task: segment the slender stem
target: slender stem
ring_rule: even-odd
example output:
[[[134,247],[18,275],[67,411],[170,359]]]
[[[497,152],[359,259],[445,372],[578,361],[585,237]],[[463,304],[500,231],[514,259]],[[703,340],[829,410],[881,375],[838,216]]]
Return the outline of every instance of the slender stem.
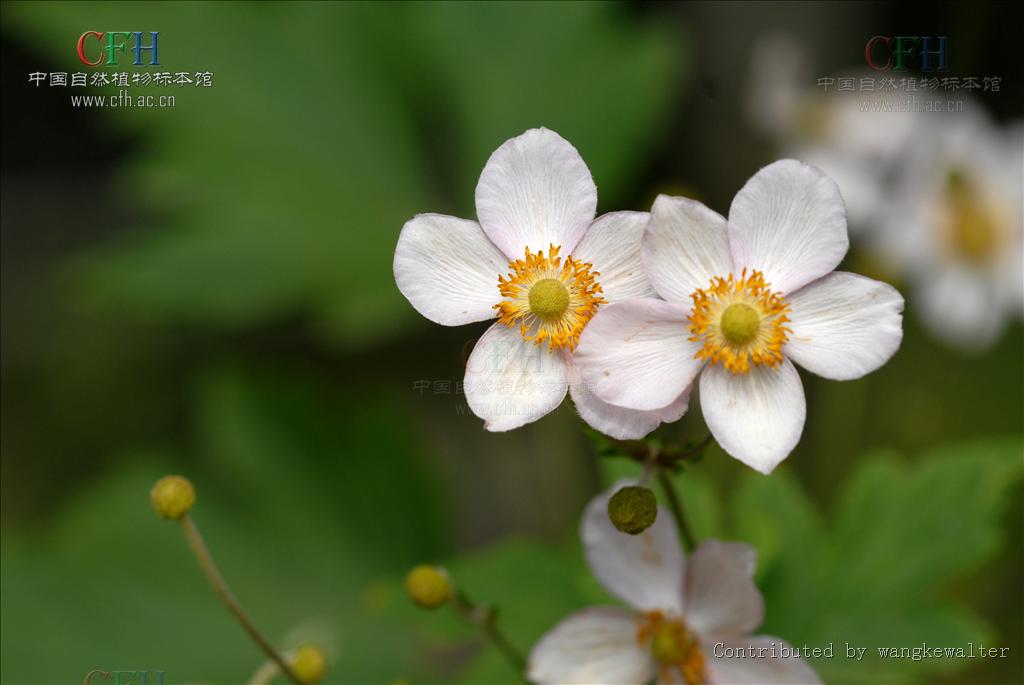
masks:
[[[203,538],[189,514],[185,514],[180,520],[185,537],[201,568],[215,591],[253,640],[284,675],[296,685],[304,685],[286,661],[256,627],[239,603],[225,581],[213,559]]]
[[[692,551],[695,547],[695,537],[689,524],[681,501],[676,491],[669,472],[661,468],[658,472],[658,476],[661,486],[665,493],[676,522],[683,539],[684,545],[687,551]]]
[[[506,659],[513,666],[520,678],[525,682],[526,661],[505,635],[498,628],[494,611],[489,607],[481,607],[474,605],[462,591],[456,591],[452,601],[452,605],[458,614],[469,623],[480,628],[486,638]]]

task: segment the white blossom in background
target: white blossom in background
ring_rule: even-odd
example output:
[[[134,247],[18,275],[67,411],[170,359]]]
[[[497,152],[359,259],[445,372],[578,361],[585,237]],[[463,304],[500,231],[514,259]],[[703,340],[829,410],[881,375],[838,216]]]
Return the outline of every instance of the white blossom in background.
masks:
[[[703,543],[685,560],[670,512],[660,510],[654,524],[636,537],[617,531],[608,519],[607,506],[612,490],[595,498],[586,509],[580,529],[590,569],[607,591],[630,606],[591,607],[569,616],[543,636],[530,653],[527,678],[538,685],[572,684],[641,685],[652,681],[690,685],[756,684],[760,685],[821,683],[820,679],[791,646],[777,637],[749,635],[763,622],[764,602],[752,579],[757,555],[750,545],[709,540]]]
[[[568,390],[582,419],[598,430],[619,439],[643,437],[663,421],[678,420],[687,409],[688,389],[682,388],[673,400],[651,411],[626,409],[598,400],[581,381],[572,359],[580,335],[600,306],[620,300],[654,295],[642,267],[639,250],[648,215],[640,212],[614,212],[595,219],[597,196],[591,173],[575,148],[556,133],[540,127],[505,142],[488,160],[475,191],[478,222],[436,214],[419,214],[403,226],[394,257],[394,275],[400,291],[423,316],[441,325],[452,326],[498,318],[475,345],[467,364],[463,389],[469,406],[490,431],[506,431],[537,420],[560,405]]]
[[[991,347],[1008,322],[1024,317],[1024,125],[998,128],[977,108],[933,122],[927,137],[908,154],[872,244],[888,264],[904,274],[911,283],[915,308],[927,328],[938,338],[961,349],[977,353]]]
[[[856,379],[880,367],[896,352],[902,339],[903,297],[890,285],[850,273],[833,271],[848,251],[846,220],[838,186],[819,170],[795,160],[780,160],[758,171],[734,197],[727,220],[697,201],[659,195],[640,250],[649,279],[662,299],[633,299],[602,307],[583,333],[574,361],[593,392],[606,403],[649,412],[670,404],[700,376],[700,401],[705,421],[720,446],[733,457],[764,473],[770,473],[799,442],[807,410],[801,381],[792,361],[820,376],[836,380]]]

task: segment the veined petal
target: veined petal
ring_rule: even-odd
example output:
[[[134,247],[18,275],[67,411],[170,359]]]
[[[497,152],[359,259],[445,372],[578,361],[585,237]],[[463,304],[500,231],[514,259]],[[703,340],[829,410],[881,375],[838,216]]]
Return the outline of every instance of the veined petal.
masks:
[[[568,388],[568,369],[564,356],[559,352],[549,352],[546,345],[536,345],[523,339],[518,329],[495,323],[487,330],[474,347],[467,363],[464,386],[467,403],[472,411],[485,421],[485,429],[497,432],[510,430],[539,419],[557,407],[562,401]]]
[[[654,299],[634,299],[602,306],[584,330],[573,358],[587,386],[599,399],[615,405],[638,410],[658,410],[674,402],[692,382],[704,362],[695,357],[701,346],[689,340],[690,334],[687,320],[688,308]]]
[[[806,415],[806,406],[802,383],[796,370],[788,359],[773,367],[755,366],[745,373],[734,374],[721,365],[708,366],[701,375],[700,400],[705,421],[719,445],[732,456],[762,473],[768,474],[789,454],[799,441]]]
[[[615,491],[627,483],[623,482],[593,498],[586,508],[581,527],[581,536],[588,561],[594,575],[610,593],[641,612],[657,610],[681,615],[683,607],[684,559],[675,523],[669,513],[659,508],[655,523],[639,535],[631,535],[618,531],[609,520],[607,511],[608,501]]]
[[[685,594],[686,620],[698,634],[708,636],[729,636],[746,635],[759,626],[763,620],[764,604],[761,594],[752,581],[756,563],[756,551],[748,544],[708,540],[699,545],[687,562],[687,581]]]
[[[597,201],[596,187],[589,170],[576,149],[558,134],[545,128],[530,130],[505,142],[491,156],[481,174],[476,190],[476,204],[479,221],[491,241],[501,249],[509,259],[523,258],[527,246],[534,251],[548,249],[549,245],[561,246],[563,254],[570,254],[594,218]]]
[[[707,287],[713,277],[725,277],[733,271],[733,261],[729,249],[726,220],[699,202],[685,198],[659,195],[653,206],[641,253],[649,277],[655,289],[661,297],[671,302],[691,304],[691,294],[698,289]]]
[[[680,419],[687,411],[690,392],[690,387],[686,388],[676,400],[662,409],[642,411],[619,407],[602,401],[592,392],[574,364],[570,363],[570,393],[578,413],[590,426],[604,434],[620,440],[639,439],[650,433],[662,423],[673,422]]]
[[[780,160],[759,170],[734,197],[729,214],[729,242],[736,269],[761,270],[774,292],[790,293],[835,269],[846,253],[849,245],[844,204],[838,187],[834,181],[818,169],[795,160]]]
[[[538,685],[572,684],[585,685],[606,684],[613,685],[644,685],[654,676],[654,663],[649,651],[642,648],[636,639],[637,621],[633,613],[621,607],[596,607],[583,610],[571,615],[545,634],[532,650],[528,662],[527,680]]]
[[[902,339],[902,323],[903,297],[890,285],[851,273],[834,272],[800,289],[788,298],[791,308],[789,324],[792,332],[784,349],[785,354],[798,364],[818,375],[835,380],[848,380],[858,378],[880,367],[897,351]]]
[[[420,214],[407,222],[402,229],[396,248],[393,265],[395,279],[400,291],[423,316],[439,324],[453,326],[494,318],[496,314],[492,306],[500,300],[497,277],[507,270],[508,261],[486,236],[476,222],[438,214]]]
[[[624,211],[605,214],[595,219],[571,255],[578,260],[591,263],[599,275],[597,279],[601,286],[604,299],[609,302],[640,297],[655,297],[655,293],[647,278],[640,255],[640,248],[649,217],[648,213]]]
[[[702,646],[710,685],[820,685],[822,681],[812,668],[799,656],[789,656],[794,649],[782,639],[768,636],[752,636],[747,638],[738,638],[706,642]],[[744,654],[744,656],[723,656],[727,654]],[[749,654],[763,654],[763,656],[745,656]],[[728,650],[745,650],[740,652]]]

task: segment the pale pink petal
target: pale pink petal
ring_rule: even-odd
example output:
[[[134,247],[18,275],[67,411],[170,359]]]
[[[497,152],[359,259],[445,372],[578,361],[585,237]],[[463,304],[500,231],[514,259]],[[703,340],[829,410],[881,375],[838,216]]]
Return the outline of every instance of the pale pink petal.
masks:
[[[796,370],[788,360],[784,360],[776,367],[754,366],[746,373],[734,374],[720,364],[709,365],[701,375],[700,400],[705,421],[717,442],[730,455],[762,473],[768,474],[789,454],[799,441],[805,420],[806,406],[802,383]]]
[[[640,611],[658,610],[680,615],[682,611],[682,592],[685,572],[683,555],[676,526],[670,514],[660,508],[654,524],[639,535],[631,535],[618,531],[609,520],[607,511],[608,501],[619,488],[629,483],[623,482],[592,499],[585,511],[581,527],[581,536],[588,561],[594,575],[610,593]]]
[[[680,419],[687,411],[690,392],[689,387],[671,404],[661,409],[642,411],[620,407],[604,402],[591,392],[585,381],[581,378],[575,364],[570,364],[570,394],[579,414],[590,426],[604,434],[617,439],[625,440],[642,438],[658,427],[661,423],[673,422]]]
[[[502,299],[498,289],[498,277],[508,271],[508,261],[486,236],[476,222],[438,214],[421,214],[408,221],[403,228],[396,247],[393,265],[395,279],[399,289],[416,309],[425,317],[439,324],[451,326],[494,318],[496,314],[493,305]]]
[[[538,346],[523,339],[517,326],[511,328],[496,322],[487,330],[474,347],[467,363],[464,386],[467,403],[472,411],[485,421],[485,429],[497,432],[510,430],[539,419],[560,405],[568,389],[568,370],[565,358],[560,351],[549,352],[547,345]]]
[[[671,302],[691,304],[691,295],[695,290],[708,287],[713,276],[726,277],[734,270],[728,243],[726,220],[699,202],[685,198],[659,195],[652,209],[650,222],[643,242],[642,257],[653,286],[661,297]]]
[[[641,297],[655,297],[655,293],[648,280],[640,256],[640,246],[649,217],[648,213],[623,211],[605,214],[597,218],[587,230],[584,236],[572,253],[573,257],[581,261],[591,263],[599,275],[597,279],[603,291],[603,298],[608,302]]]
[[[594,218],[597,204],[596,186],[586,165],[576,149],[558,134],[545,128],[530,130],[507,141],[492,154],[481,174],[476,190],[476,205],[479,222],[489,238],[511,259],[523,258],[527,246],[533,251],[548,250],[550,244],[561,246],[563,255],[569,256]]]
[[[774,292],[790,293],[835,269],[848,250],[848,238],[844,204],[837,184],[818,169],[795,160],[780,160],[759,170],[734,197],[729,214],[729,240],[735,267],[762,271]]]
[[[890,285],[851,273],[834,272],[800,289],[787,298],[791,306],[790,325],[792,332],[784,349],[785,354],[795,362],[817,375],[836,380],[848,380],[858,378],[878,368],[888,361],[899,347],[902,339],[902,323],[903,297]]]
[[[709,685],[819,685],[823,682],[802,657],[793,654],[793,647],[779,638],[767,636],[752,636],[747,638],[736,638],[716,642],[707,640],[702,644]],[[726,656],[730,654],[753,654],[756,656]],[[742,653],[729,650],[744,650]]]
[[[764,606],[762,595],[752,581],[756,563],[756,551],[748,544],[707,540],[699,545],[687,561],[687,581],[685,593],[686,621],[700,635],[731,636],[746,635],[759,626],[763,620]]]
[[[704,362],[695,357],[701,346],[689,340],[688,308],[653,299],[635,299],[602,306],[584,330],[573,358],[588,388],[601,400],[615,405],[638,410],[658,410],[675,401],[692,382]]]
[[[637,619],[634,613],[619,607],[594,607],[572,614],[546,633],[533,648],[529,656],[526,678],[536,685],[594,685],[598,684],[645,685],[654,674],[653,657],[637,642]]]

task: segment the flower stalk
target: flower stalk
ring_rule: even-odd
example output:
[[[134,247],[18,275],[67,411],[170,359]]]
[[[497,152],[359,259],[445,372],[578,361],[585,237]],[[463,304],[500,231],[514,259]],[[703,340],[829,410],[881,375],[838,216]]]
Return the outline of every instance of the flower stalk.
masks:
[[[660,469],[658,473],[659,482],[665,494],[683,541],[685,550],[690,553],[696,548],[696,540],[684,510],[682,502],[677,493],[670,474],[666,469]]]
[[[475,605],[460,589],[453,594],[451,604],[456,613],[468,623],[479,628],[488,642],[500,652],[515,670],[521,680],[525,683],[526,660],[499,628],[497,624],[497,615],[493,607]]]
[[[227,584],[212,557],[203,537],[189,514],[185,513],[179,519],[185,538],[207,579],[217,594],[256,644],[286,677],[296,685],[304,685],[303,681],[263,634],[259,630],[241,606]]]

